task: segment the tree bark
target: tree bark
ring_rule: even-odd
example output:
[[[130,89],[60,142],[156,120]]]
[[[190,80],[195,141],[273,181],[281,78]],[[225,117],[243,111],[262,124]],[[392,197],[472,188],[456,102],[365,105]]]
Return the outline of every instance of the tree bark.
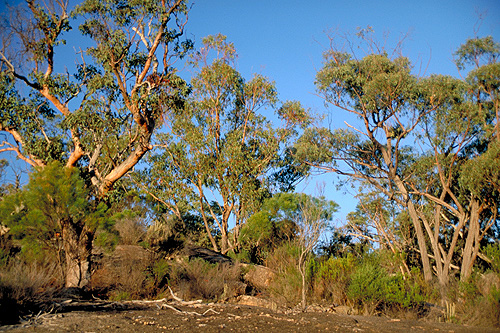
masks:
[[[394,182],[399,190],[402,194],[407,204],[408,211],[417,235],[417,239],[419,250],[420,250],[422,266],[424,275],[424,279],[428,282],[432,280],[432,272],[430,262],[428,257],[427,246],[422,226],[418,214],[405,186],[398,176],[395,175]]]
[[[474,252],[475,254],[474,248],[479,246],[478,242],[479,238],[479,203],[477,199],[473,198],[471,201],[470,213],[469,224],[466,241],[463,251],[462,255],[461,276],[461,281],[467,280],[470,276],[472,272],[472,268],[475,257]]]
[[[65,286],[68,288],[81,288],[87,285],[90,281],[92,244],[94,233],[85,226],[86,225],[81,226],[70,220],[61,221],[63,246],[65,254]]]
[[[226,254],[229,250],[228,241],[227,229],[225,228],[224,227],[222,231],[221,229],[221,252],[222,254]]]
[[[301,275],[302,281],[301,299],[301,303],[302,311],[305,311],[307,305],[306,300],[306,279],[305,264],[307,253],[307,249],[303,249],[300,256],[299,261],[299,271]]]

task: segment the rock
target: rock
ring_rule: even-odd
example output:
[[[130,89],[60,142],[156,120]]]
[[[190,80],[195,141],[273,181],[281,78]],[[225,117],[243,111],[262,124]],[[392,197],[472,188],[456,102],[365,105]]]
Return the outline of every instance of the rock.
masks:
[[[334,308],[333,307],[333,311],[338,314],[346,315],[350,315],[353,314],[353,308],[349,306],[338,306]]]
[[[275,310],[277,309],[277,305],[276,303],[266,299],[256,297],[254,296],[242,295],[237,298],[237,303],[241,305],[245,305],[252,306],[261,307],[270,309]]]
[[[264,266],[257,265],[241,264],[243,267],[248,268],[248,272],[243,276],[244,280],[254,287],[260,290],[264,290],[270,287],[271,283],[275,276],[275,272],[268,268]]]
[[[186,247],[184,250],[185,255],[187,255],[189,259],[199,258],[211,263],[232,263],[233,261],[231,258],[218,252],[206,248],[200,247]]]

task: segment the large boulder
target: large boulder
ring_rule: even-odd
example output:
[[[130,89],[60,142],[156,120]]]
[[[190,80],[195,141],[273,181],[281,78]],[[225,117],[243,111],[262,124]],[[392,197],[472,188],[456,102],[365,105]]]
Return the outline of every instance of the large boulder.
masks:
[[[270,287],[271,283],[275,276],[275,272],[272,270],[264,266],[259,265],[241,264],[249,271],[243,277],[246,282],[253,287],[259,290],[265,290]]]

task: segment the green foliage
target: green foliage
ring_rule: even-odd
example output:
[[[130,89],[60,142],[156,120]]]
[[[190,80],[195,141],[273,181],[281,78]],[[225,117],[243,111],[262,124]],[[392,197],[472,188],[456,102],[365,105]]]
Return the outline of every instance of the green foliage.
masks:
[[[322,299],[328,300],[335,304],[347,305],[349,301],[347,294],[353,272],[355,269],[358,262],[353,256],[348,254],[347,256],[338,258],[331,257],[326,260],[321,262],[314,277],[314,288]]]
[[[34,94],[27,97],[22,97],[16,89],[14,75],[3,70],[0,74],[0,111],[0,131],[15,131],[21,136],[16,138],[22,146],[28,156],[35,156],[46,161],[61,160],[63,151],[66,147],[62,138],[63,134],[60,129],[56,125],[58,118],[53,109],[44,102],[40,95]]]
[[[295,156],[306,164],[347,177],[347,181],[362,184],[379,193],[380,199],[393,201],[394,213],[387,215],[384,207],[373,211],[375,201],[359,203],[365,207],[350,215],[351,228],[361,237],[368,237],[391,247],[395,252],[404,253],[410,248],[418,247],[421,254],[420,259],[427,281],[432,279],[431,264],[424,253],[430,250],[438,266],[437,274],[441,284],[445,285],[450,276],[450,264],[461,265],[461,273],[464,278],[470,275],[474,256],[471,249],[479,246],[483,238],[492,238],[497,233],[498,207],[498,143],[500,139],[499,101],[500,69],[497,60],[500,54],[500,46],[490,37],[469,40],[456,52],[457,64],[461,69],[473,65],[465,80],[442,75],[419,77],[412,73],[409,59],[399,56],[391,58],[384,50],[362,55],[339,52],[334,44],[331,51],[325,53],[323,66],[316,76],[317,89],[327,102],[337,107],[332,111],[346,110],[360,119],[345,129],[313,128],[307,130],[295,145]],[[366,34],[372,31],[368,28],[357,35],[370,46],[375,45]],[[470,233],[470,237],[458,235],[464,226]],[[453,259],[447,262],[446,257]]]
[[[333,281],[342,282],[347,285],[349,276],[352,272],[356,263],[355,259],[352,255],[348,255],[345,257],[336,258],[332,257],[328,258],[327,260],[321,263],[317,272],[318,278]]]
[[[405,279],[401,274],[390,275],[380,264],[376,258],[371,260],[366,260],[357,266],[352,276],[348,289],[347,296],[359,307],[364,306],[365,312],[372,313],[380,309],[384,306],[389,308],[394,307],[398,309],[418,309],[428,298],[424,288],[418,282],[411,279]]]
[[[500,52],[500,44],[494,41],[493,36],[488,36],[483,38],[475,38],[467,40],[455,53],[456,58],[455,62],[460,69],[464,69],[466,65],[473,65],[477,67],[485,63],[490,63],[495,62],[497,57]]]
[[[43,249],[60,250],[60,237],[63,223],[71,223],[82,228],[84,224],[89,230],[94,230],[106,221],[106,207],[102,203],[96,206],[90,201],[89,192],[79,174],[76,168],[71,169],[62,167],[58,162],[53,162],[42,169],[31,174],[29,183],[23,190],[4,197],[0,204],[1,222],[11,228],[10,232],[16,239],[20,239],[24,244],[23,251],[29,251],[32,256],[41,256]]]
[[[291,193],[279,193],[265,200],[260,211],[251,216],[241,230],[240,239],[243,249],[248,250],[252,255],[251,262],[262,263],[270,252],[277,248],[286,242],[290,242],[295,238],[297,231],[297,227],[294,220],[294,216],[299,208],[298,205],[298,195]]]
[[[318,210],[317,215],[321,216],[323,222],[326,223],[331,220],[333,214],[337,209],[338,205],[332,201],[329,201],[323,198],[314,198],[305,194],[295,193],[278,193],[264,201],[260,210],[251,216],[243,227],[240,234],[240,240],[242,249],[250,253],[250,260],[256,263],[260,263],[264,262],[267,256],[276,249],[286,243],[290,243],[295,241],[298,235],[302,232],[300,228],[306,225],[311,221],[306,221],[303,216],[303,209],[305,204],[314,203],[314,208]]]
[[[496,199],[500,197],[500,141],[495,141],[490,144],[487,151],[483,154],[467,161],[467,162],[462,165],[459,182],[463,189],[479,198],[484,198],[493,203]]]
[[[500,245],[498,242],[493,244],[489,244],[483,249],[481,250],[485,252],[483,252],[490,261],[489,263],[492,271],[500,275]]]
[[[316,84],[320,92],[324,93],[329,102],[344,104],[348,107],[360,110],[364,108],[371,111],[370,121],[372,126],[379,126],[378,122],[387,120],[394,112],[403,110],[415,96],[412,88],[416,85],[416,80],[410,73],[411,67],[408,58],[400,57],[393,60],[388,58],[387,54],[370,54],[360,60],[352,59],[348,53],[328,52],[324,54],[325,60],[323,68],[317,73]]]
[[[353,273],[351,282],[349,286],[347,296],[359,305],[369,306],[371,308],[369,312],[373,312],[384,299],[386,295],[385,291],[386,283],[388,282],[387,275],[383,268],[376,263],[369,262],[363,263]]]
[[[42,167],[52,161],[60,161],[70,167],[80,167],[87,182],[92,183],[92,194],[100,198],[109,192],[119,179],[138,163],[150,148],[152,135],[163,114],[182,107],[190,88],[171,65],[177,59],[184,57],[192,48],[192,41],[181,39],[187,19],[188,5],[183,1],[168,2],[148,1],[108,1],[100,3],[90,0],[81,2],[69,16],[68,3],[62,2],[48,4],[28,1],[27,10],[19,9],[18,15],[10,15],[2,45],[2,70],[0,74],[0,131],[11,136],[8,149],[33,166]],[[92,46],[84,50],[75,73],[56,72],[61,67],[54,55],[64,41],[61,36],[71,29],[70,23],[76,20],[80,22],[80,33],[93,39]],[[9,57],[16,54],[15,60]]]

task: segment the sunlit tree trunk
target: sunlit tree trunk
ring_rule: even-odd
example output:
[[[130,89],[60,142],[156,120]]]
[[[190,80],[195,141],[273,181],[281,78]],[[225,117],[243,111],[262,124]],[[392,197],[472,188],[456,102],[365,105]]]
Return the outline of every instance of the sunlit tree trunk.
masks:
[[[476,198],[471,199],[470,215],[469,224],[466,241],[463,251],[462,257],[461,274],[461,280],[466,280],[471,276],[473,264],[477,255],[478,250],[479,246],[479,233],[480,229],[479,222],[480,205]]]
[[[408,191],[401,180],[396,176],[394,180],[397,187],[403,195],[404,199],[407,203],[408,212],[413,223],[417,237],[418,246],[420,251],[422,265],[424,276],[425,281],[432,281],[432,272],[428,255],[426,241],[423,229],[421,223],[420,219],[413,203],[409,197]]]

